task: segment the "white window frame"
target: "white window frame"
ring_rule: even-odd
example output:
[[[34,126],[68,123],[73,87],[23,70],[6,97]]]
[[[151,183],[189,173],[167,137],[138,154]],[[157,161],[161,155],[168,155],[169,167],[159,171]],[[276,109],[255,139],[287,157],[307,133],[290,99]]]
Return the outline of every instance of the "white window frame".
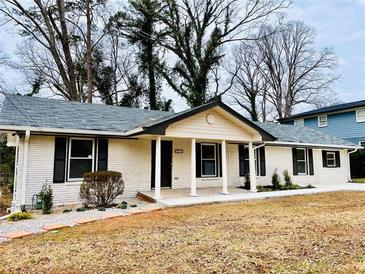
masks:
[[[71,159],[77,159],[81,160],[86,159],[91,159],[88,157],[71,157],[72,151],[72,140],[79,140],[92,141],[92,154],[91,158],[92,162],[92,168],[91,172],[94,172],[95,168],[95,156],[94,158],[95,152],[95,139],[91,138],[74,137],[70,137],[72,138],[69,138],[68,149],[68,155],[67,164],[68,162],[67,171],[67,181],[79,181],[83,179],[84,178],[70,178],[70,165]]]
[[[294,121],[294,125],[297,126],[304,126],[304,118],[300,119],[295,119]]]
[[[328,116],[326,115],[320,115],[322,116],[318,116],[318,127],[327,127],[328,125]],[[325,123],[323,124],[321,124],[321,118],[325,117],[323,118],[325,118]]]
[[[304,152],[304,160],[298,160],[298,154],[297,157],[297,162],[304,162],[305,164],[305,169],[304,173],[299,173],[299,169],[298,171],[298,175],[307,175],[307,149],[305,148],[297,148],[297,153],[299,150],[303,150]]]
[[[217,161],[216,157],[217,151],[217,144],[215,143],[201,143],[201,176],[204,177],[208,177],[206,178],[213,177],[217,177]],[[203,161],[205,160],[214,160],[214,168],[215,172],[214,175],[204,175],[203,172]],[[213,146],[214,148],[214,158],[203,158],[203,146]]]
[[[327,151],[326,154],[327,167],[333,168],[331,167],[336,167],[336,154],[335,152],[331,152]],[[333,164],[330,165],[328,159],[329,161],[329,157],[328,157],[329,155],[333,155]]]
[[[356,110],[356,122],[359,123],[365,122],[365,115],[364,113],[364,117],[360,118],[360,117],[359,113],[361,112],[365,112],[365,108],[360,109]]]

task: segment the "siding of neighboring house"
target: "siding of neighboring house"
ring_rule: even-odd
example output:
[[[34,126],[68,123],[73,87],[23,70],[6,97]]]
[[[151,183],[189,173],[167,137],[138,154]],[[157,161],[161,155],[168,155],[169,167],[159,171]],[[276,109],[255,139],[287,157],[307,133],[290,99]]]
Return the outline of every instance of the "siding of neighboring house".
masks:
[[[31,135],[29,145],[29,154],[27,180],[26,204],[31,204],[33,195],[38,193],[44,183],[52,183],[54,195],[54,204],[70,204],[79,202],[78,198],[80,182],[53,183],[55,137]],[[151,190],[151,140],[145,139],[129,140],[109,139],[108,155],[108,169],[122,172],[125,185],[125,196],[132,197],[139,191]],[[322,162],[321,149],[313,149],[315,176],[293,176],[293,182],[304,185],[309,184],[333,184],[346,182],[348,178],[347,150],[341,150],[341,168],[322,168]],[[191,139],[173,139],[173,155],[172,188],[190,188],[191,144]],[[258,184],[270,184],[273,171],[277,168],[280,176],[285,168],[292,174],[292,150],[288,147],[266,147],[266,176],[258,178]],[[244,178],[239,176],[238,144],[227,144],[227,154],[228,182],[230,188],[244,184]],[[24,138],[21,138],[19,150],[19,164],[18,168],[16,201],[20,201],[20,191],[21,187]],[[197,188],[210,187],[222,187],[222,178],[197,178]],[[174,153],[175,149],[182,149],[184,153]]]
[[[321,131],[324,133],[338,137],[357,144],[362,141],[365,141],[365,122],[356,122],[356,110],[351,111],[332,114],[327,114],[328,126],[324,127],[318,127],[318,116],[324,115],[324,114],[313,116],[315,117],[304,118],[304,125],[308,127],[316,129]],[[290,120],[289,121],[285,121],[282,123],[293,125],[295,120]]]

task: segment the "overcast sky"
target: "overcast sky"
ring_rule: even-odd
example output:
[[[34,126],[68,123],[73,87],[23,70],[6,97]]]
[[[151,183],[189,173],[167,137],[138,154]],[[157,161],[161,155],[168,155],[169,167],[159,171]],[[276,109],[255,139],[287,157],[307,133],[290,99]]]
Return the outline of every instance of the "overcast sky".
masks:
[[[338,58],[339,63],[338,72],[341,76],[340,81],[336,83],[333,89],[341,100],[346,102],[365,99],[365,94],[364,90],[365,84],[365,0],[295,0],[293,6],[288,10],[288,19],[298,19],[315,28],[317,34],[316,45],[318,49],[324,47],[331,47],[335,52]],[[0,30],[0,46],[6,54],[11,57],[14,52],[18,39],[15,31],[8,27],[5,29],[3,26]],[[6,70],[0,70],[1,76],[6,79],[19,84],[20,77],[13,72]],[[174,99],[174,108],[177,112],[187,107],[175,94]]]

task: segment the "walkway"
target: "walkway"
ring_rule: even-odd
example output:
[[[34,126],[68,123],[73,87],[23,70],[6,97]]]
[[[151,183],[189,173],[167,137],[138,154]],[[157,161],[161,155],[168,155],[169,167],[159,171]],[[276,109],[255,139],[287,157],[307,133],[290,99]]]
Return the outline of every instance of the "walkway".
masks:
[[[188,190],[185,191],[186,196],[182,197],[181,195],[182,191],[180,190],[162,190],[162,199],[157,202],[162,205],[168,207],[173,207],[193,205],[228,202],[233,202],[271,198],[284,197],[300,195],[307,195],[327,192],[350,191],[365,191],[365,184],[353,183],[343,183],[345,184],[327,185],[319,185],[314,188],[307,189],[264,192],[260,192],[254,193],[239,189],[231,192],[227,196],[219,193],[220,189],[218,188],[212,189],[211,187],[209,194],[201,194],[203,193],[207,193],[207,190],[201,191],[204,189],[198,189],[198,193],[201,196],[193,197],[188,196]],[[178,194],[174,198],[173,196],[174,191]],[[164,194],[168,194],[165,197]]]
[[[17,221],[15,222],[9,222],[6,220],[0,220],[0,243],[12,239],[35,234],[42,233],[53,230],[58,230],[64,228],[96,221],[127,216],[135,214],[144,213],[156,210],[161,210],[163,206],[155,204],[147,203],[133,199],[137,207],[128,207],[127,209],[109,208],[104,211],[99,211],[95,209],[82,212],[73,211],[68,213],[56,213],[48,215],[38,215],[34,214],[34,219]]]

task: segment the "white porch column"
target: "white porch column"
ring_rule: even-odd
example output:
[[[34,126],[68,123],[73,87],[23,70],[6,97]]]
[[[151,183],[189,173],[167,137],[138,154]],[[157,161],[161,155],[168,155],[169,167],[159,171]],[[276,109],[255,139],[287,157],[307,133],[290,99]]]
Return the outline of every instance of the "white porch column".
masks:
[[[250,190],[253,192],[257,192],[257,191],[256,184],[257,186],[256,179],[255,160],[253,145],[253,142],[249,142],[249,165],[250,183]]]
[[[196,190],[196,139],[192,138],[194,139],[191,139],[191,191],[190,196],[198,196]]]
[[[25,132],[24,143],[23,157],[22,176],[21,197],[21,205],[25,205],[26,203],[26,185],[27,181],[28,157],[29,147],[30,131],[28,130]]]
[[[222,183],[222,194],[229,194],[228,190],[228,186],[227,169],[227,159],[226,146],[226,142],[224,139],[221,144],[222,146]]]
[[[156,145],[155,150],[156,148],[155,155],[155,199],[157,200],[161,199],[161,138],[159,135],[156,140]]]

